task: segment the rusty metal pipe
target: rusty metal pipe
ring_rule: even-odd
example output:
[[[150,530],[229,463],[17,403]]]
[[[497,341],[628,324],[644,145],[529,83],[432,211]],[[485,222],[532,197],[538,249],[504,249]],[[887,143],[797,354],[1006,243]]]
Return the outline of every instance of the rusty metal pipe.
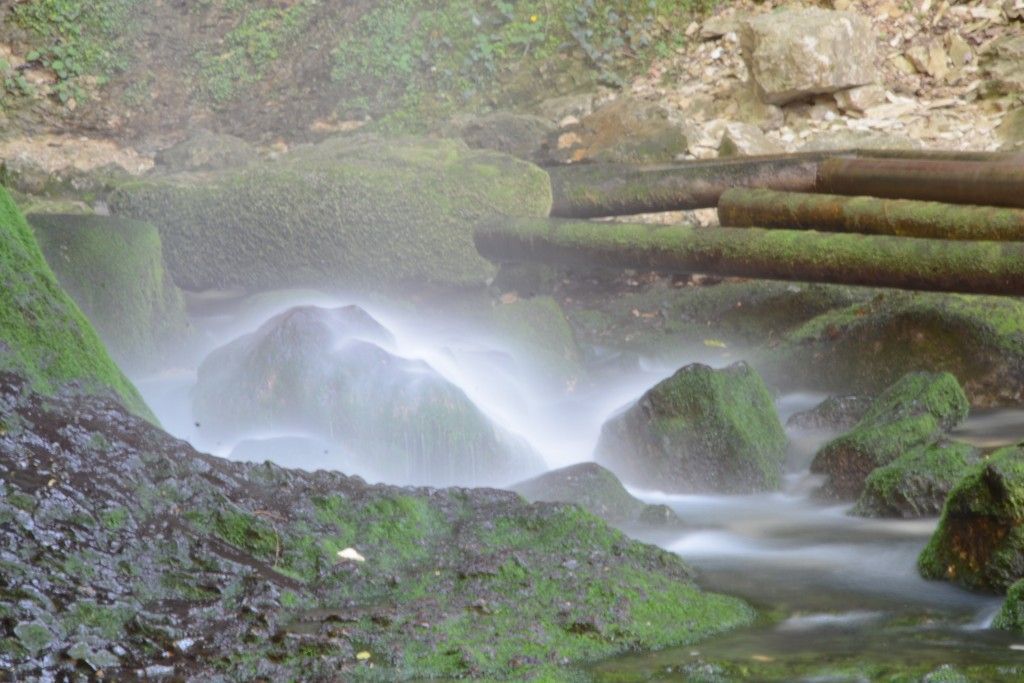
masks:
[[[823,160],[819,165],[816,191],[824,193],[933,201],[958,204],[969,204],[1024,208],[1024,162],[997,162],[840,158]]]

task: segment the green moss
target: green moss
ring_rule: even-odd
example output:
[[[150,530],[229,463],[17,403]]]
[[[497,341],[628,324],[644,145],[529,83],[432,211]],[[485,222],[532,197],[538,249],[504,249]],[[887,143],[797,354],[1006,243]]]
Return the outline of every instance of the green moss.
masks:
[[[921,573],[928,578],[944,578],[975,589],[1002,591],[1024,576],[1024,453],[1018,446],[998,450],[986,460],[972,467],[951,492],[946,501],[938,528],[919,557],[918,564]]]
[[[968,401],[955,377],[949,373],[932,373],[918,372],[905,375],[873,401],[867,412],[851,431],[829,442],[819,450],[811,464],[811,472],[828,474],[823,491],[830,496],[841,498],[856,498],[863,492],[866,479],[875,469],[889,464],[901,456],[921,446],[929,445],[966,418],[969,408]],[[905,464],[924,464],[915,459]],[[872,493],[882,493],[877,488]]]
[[[993,622],[992,627],[997,629],[1011,631],[1024,635],[1024,578],[1011,585],[1007,592],[1006,599],[999,612]]]
[[[154,222],[159,227],[170,272],[177,284],[190,289],[221,287],[350,286],[379,290],[410,283],[481,284],[495,273],[493,267],[479,256],[471,240],[475,223],[487,215],[545,215],[550,207],[550,187],[545,173],[529,164],[496,153],[471,150],[453,141],[405,140],[390,142],[374,138],[337,139],[280,161],[216,175],[183,175],[139,181],[122,186],[109,200],[116,213]]]
[[[948,494],[965,473],[970,463],[978,459],[978,451],[968,444],[954,442],[947,444],[936,444],[915,448],[898,457],[889,464],[872,471],[865,481],[864,490],[852,513],[865,516],[923,517],[938,514]]]
[[[122,528],[129,518],[128,511],[123,508],[117,508],[115,509],[107,510],[101,513],[100,518],[101,524],[110,531],[116,531]]]
[[[840,391],[877,392],[910,370],[949,371],[957,377],[975,406],[1019,401],[1024,392],[1024,303],[1014,298],[944,294],[887,292],[864,304],[856,304],[818,316],[786,336],[785,343],[766,357],[767,377],[784,387],[807,386]]]
[[[598,459],[629,481],[675,490],[740,492],[773,489],[780,485],[787,440],[770,395],[760,377],[746,363],[738,363],[721,370],[698,364],[689,365],[655,386],[625,413],[606,424],[597,448]]]
[[[100,216],[32,214],[29,220],[48,263],[56,274],[61,284],[91,321],[114,355],[124,364],[138,367],[152,361],[154,353],[168,352],[181,342],[188,326],[182,294],[173,284],[164,268],[160,235],[153,225],[136,221]]]
[[[47,648],[54,639],[54,637],[50,630],[43,624],[35,622],[17,624],[13,630],[14,634],[23,648],[34,655]]]
[[[98,336],[72,300],[64,293],[47,264],[28,226],[5,191],[0,187],[0,280],[0,369],[8,369],[24,374],[40,391],[51,392],[64,382],[77,381],[88,391],[107,393],[113,391],[136,413],[153,419],[140,395],[109,357]]]
[[[133,611],[126,607],[105,607],[92,601],[80,600],[68,608],[64,615],[62,620],[64,627],[69,634],[77,633],[81,628],[90,631],[95,631],[102,637],[113,640],[123,637],[125,624],[132,617]]]
[[[238,510],[226,509],[198,522],[200,526],[208,526],[212,532],[227,542],[264,560],[272,560],[279,555],[281,544],[280,537],[273,526],[256,515]]]

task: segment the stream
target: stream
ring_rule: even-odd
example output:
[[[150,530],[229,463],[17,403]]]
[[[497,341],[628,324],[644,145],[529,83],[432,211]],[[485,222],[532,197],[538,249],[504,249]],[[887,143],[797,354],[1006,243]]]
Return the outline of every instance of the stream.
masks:
[[[745,598],[763,614],[756,625],[690,646],[617,658],[589,668],[597,680],[731,680],[715,676],[758,669],[754,680],[871,680],[877,672],[902,672],[910,664],[926,673],[946,664],[961,666],[1024,664],[1024,639],[987,629],[1002,600],[919,578],[914,565],[938,520],[877,520],[849,516],[849,506],[827,505],[811,497],[818,480],[807,470],[815,452],[832,434],[789,431],[790,449],[784,487],[778,492],[744,496],[678,495],[634,489],[630,492],[647,502],[670,505],[687,525],[684,531],[635,529],[633,535],[679,554],[696,569],[701,587]],[[643,365],[606,374],[582,389],[557,395],[522,371],[524,360],[499,340],[430,315],[375,302],[291,291],[253,297],[205,296],[189,302],[199,340],[176,366],[150,376],[132,378],[167,430],[198,448],[225,457],[244,457],[238,442],[208,438],[202,431],[202,415],[193,415],[190,396],[199,362],[211,351],[295,305],[337,306],[358,302],[395,335],[395,354],[423,360],[461,389],[497,424],[527,441],[552,469],[589,459],[604,421],[684,363],[698,361],[720,366],[736,360],[699,348],[679,366]],[[338,469],[374,481],[389,481],[388,473],[354,470],[341,449],[296,449],[287,459],[275,458],[286,440],[306,437],[297,433],[266,432],[248,435],[249,439],[270,439],[278,448],[248,450],[250,458],[268,457],[287,467]],[[954,436],[987,448],[1024,439],[1024,409],[976,411]],[[817,404],[825,395],[805,393],[781,396],[777,403],[781,419]]]

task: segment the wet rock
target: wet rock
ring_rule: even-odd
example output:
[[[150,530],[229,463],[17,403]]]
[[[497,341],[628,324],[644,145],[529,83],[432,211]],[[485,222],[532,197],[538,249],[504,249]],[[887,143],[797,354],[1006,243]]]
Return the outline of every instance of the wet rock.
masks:
[[[849,499],[858,497],[864,489],[866,479],[876,468],[888,465],[904,454],[924,445],[931,445],[946,432],[966,418],[969,406],[965,395],[954,377],[948,373],[913,373],[905,376],[879,396],[851,431],[829,442],[819,450],[811,464],[811,472],[827,475],[820,494],[830,498]],[[915,464],[919,460],[911,460],[909,464]]]
[[[783,389],[810,389],[877,394],[909,371],[950,372],[956,377],[974,406],[1017,404],[1024,398],[1024,303],[1012,298],[889,291],[881,293],[870,301],[827,312],[788,332],[779,346],[766,352],[758,366],[769,382]]]
[[[497,215],[547,215],[552,201],[548,174],[525,162],[490,150],[470,150],[462,141],[409,138],[390,140],[369,136],[331,138],[316,146],[298,148],[278,160],[225,171],[154,176],[121,186],[108,200],[113,214],[150,221],[160,229],[169,271],[179,287],[195,290],[238,287],[257,289],[312,286],[371,288],[375,291],[432,285],[481,285],[494,275],[495,267],[480,256],[472,243],[473,230],[481,217]]]
[[[645,393],[638,402],[604,424],[596,452],[598,460],[628,482],[665,491],[694,492],[747,492],[773,489],[779,486],[787,441],[771,398],[760,377],[746,363],[737,363],[718,371],[700,363],[686,366]]]
[[[0,317],[0,367],[15,370],[27,376],[38,390],[49,391],[66,382],[75,381],[86,391],[106,393],[115,392],[136,412],[149,416],[149,411],[135,388],[112,361],[95,331],[71,299],[61,288],[48,265],[30,228],[5,190],[0,186]]]
[[[974,589],[1002,592],[1024,577],[1024,476],[1024,451],[1017,446],[1001,449],[973,467],[951,492],[947,500],[937,529],[918,559],[919,570],[925,578],[944,579]]]
[[[674,554],[631,541],[579,507],[547,503],[527,505],[516,494],[489,489],[433,490],[376,486],[333,472],[307,472],[227,461],[202,454],[127,411],[113,400],[64,391],[44,399],[13,374],[0,374],[0,421],[13,427],[0,432],[0,661],[13,680],[71,680],[101,665],[106,680],[164,676],[197,680],[351,680],[365,673],[365,651],[382,681],[405,677],[516,678],[552,672],[552,666],[609,657],[625,651],[682,643],[752,622],[755,613],[741,601],[700,591],[692,582],[692,571]],[[336,553],[349,547],[366,561],[342,562]],[[518,658],[522,651],[552,653],[551,660]]]
[[[208,434],[239,435],[270,429],[307,432],[339,444],[375,476],[385,476],[391,481],[424,483],[434,485],[475,484],[504,484],[525,472],[540,471],[542,463],[528,447],[498,430],[464,393],[423,362],[401,358],[385,350],[391,335],[361,308],[350,306],[336,309],[299,306],[271,319],[256,331],[214,351],[200,366],[194,396],[194,412]]]
[[[890,463],[872,471],[866,479],[863,492],[853,510],[853,514],[870,517],[891,517],[914,518],[939,515],[949,493],[965,474],[971,465],[979,459],[979,452],[969,444],[950,442],[931,444],[913,449],[900,456]]]
[[[171,172],[219,170],[247,165],[258,160],[260,155],[245,141],[233,135],[212,132],[208,130],[200,130],[181,142],[158,152],[155,157],[156,164],[164,170]]]
[[[744,59],[753,81],[765,102],[779,105],[818,94],[826,94],[875,82],[877,78],[875,63],[876,51],[874,30],[866,18],[850,12],[838,12],[811,8],[799,10],[783,10],[746,19],[741,24],[740,36]]]
[[[583,118],[579,123],[557,130],[549,136],[548,147],[551,160],[558,163],[570,163],[586,161],[620,163],[651,163],[671,161],[688,150],[688,139],[683,127],[670,119],[667,111],[658,105],[627,97],[620,97]]]
[[[648,505],[630,495],[613,473],[597,463],[588,462],[565,467],[516,484],[510,488],[531,501],[574,503],[614,525],[680,523],[678,516],[664,505]]]
[[[459,135],[471,148],[495,150],[528,161],[541,161],[544,156],[544,148],[549,135],[555,130],[555,125],[546,119],[529,115],[501,112],[473,119],[459,126],[458,131]]]
[[[791,415],[785,425],[790,428],[814,431],[845,431],[853,428],[862,418],[869,409],[874,399],[866,396],[840,396],[829,397],[813,408]]]
[[[179,350],[189,331],[183,295],[173,283],[164,266],[162,244],[157,228],[148,223],[110,217],[36,213],[29,216],[29,221],[47,260],[60,282],[93,324],[115,359],[125,368],[131,370],[148,369],[158,357],[162,363]]]
[[[1009,631],[1024,635],[1024,578],[1011,585],[1007,592],[1006,599],[999,612],[992,623],[992,628]]]

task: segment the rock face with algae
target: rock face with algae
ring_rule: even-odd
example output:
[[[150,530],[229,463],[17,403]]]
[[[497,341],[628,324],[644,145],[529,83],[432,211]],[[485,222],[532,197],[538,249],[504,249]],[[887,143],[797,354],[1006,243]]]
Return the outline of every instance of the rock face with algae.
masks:
[[[409,138],[389,141],[374,137],[330,139],[316,146],[297,149],[276,161],[216,172],[153,176],[123,184],[110,198],[110,207],[116,214],[153,222],[160,229],[171,275],[179,286],[188,289],[244,287],[253,289],[298,286],[372,287],[376,290],[421,284],[478,285],[494,275],[495,269],[476,252],[472,238],[475,222],[490,215],[547,216],[551,203],[550,183],[544,170],[495,151],[471,150],[460,141]]]
[[[760,377],[745,363],[737,363],[718,371],[700,363],[686,366],[645,393],[636,403],[604,425],[597,449],[597,460],[617,473],[627,482],[670,491],[693,492],[750,492],[779,488],[787,440],[770,395]]]
[[[202,454],[127,411],[116,400],[60,393],[44,399],[13,373],[0,373],[0,668],[19,680],[93,674],[115,679],[164,675],[241,680],[387,680],[470,677],[485,678],[562,677],[562,666],[631,651],[682,644],[753,621],[753,611],[740,600],[702,592],[693,584],[690,570],[676,555],[630,540],[578,506],[526,503],[516,494],[487,489],[418,489],[375,486],[331,471],[313,473],[228,461]]]

